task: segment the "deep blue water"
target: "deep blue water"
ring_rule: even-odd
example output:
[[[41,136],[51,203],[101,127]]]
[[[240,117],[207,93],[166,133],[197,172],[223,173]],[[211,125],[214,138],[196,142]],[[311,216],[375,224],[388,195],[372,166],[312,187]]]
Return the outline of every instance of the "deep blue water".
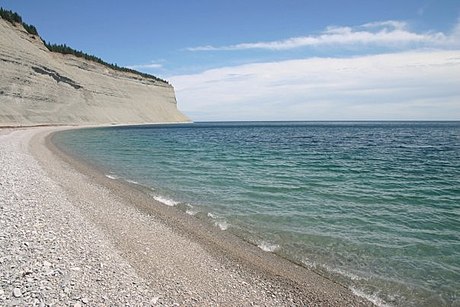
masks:
[[[61,132],[55,136],[55,142],[101,166],[113,180],[127,180],[150,188],[153,197],[196,217],[216,225],[216,231],[231,231],[269,252],[274,252],[329,276],[378,303],[402,306],[460,306],[460,122],[235,122],[231,123],[201,123],[178,125],[96,128]]]

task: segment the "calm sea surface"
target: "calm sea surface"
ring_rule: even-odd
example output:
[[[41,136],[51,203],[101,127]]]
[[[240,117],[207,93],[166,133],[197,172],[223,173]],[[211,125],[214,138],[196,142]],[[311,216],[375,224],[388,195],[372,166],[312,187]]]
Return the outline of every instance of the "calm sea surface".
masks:
[[[216,231],[231,231],[268,252],[274,252],[332,278],[381,305],[414,306],[460,306],[460,122],[260,122],[254,123],[236,122],[232,123],[200,123],[181,125],[96,128],[62,132],[56,135],[55,142],[104,169],[109,179],[130,181],[150,188],[152,197],[216,226]]]

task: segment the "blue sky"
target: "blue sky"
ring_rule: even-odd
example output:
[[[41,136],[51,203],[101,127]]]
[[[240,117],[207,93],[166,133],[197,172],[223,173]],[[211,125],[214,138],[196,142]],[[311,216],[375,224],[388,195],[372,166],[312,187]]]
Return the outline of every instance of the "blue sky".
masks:
[[[36,26],[44,39],[56,43],[64,43],[100,57],[109,62],[130,67],[168,79],[175,87],[180,109],[194,120],[383,120],[420,119],[425,120],[460,119],[460,0],[348,1],[303,1],[299,0],[229,1],[207,0],[185,1],[39,1],[11,0],[0,2],[2,7],[19,12],[25,21]]]

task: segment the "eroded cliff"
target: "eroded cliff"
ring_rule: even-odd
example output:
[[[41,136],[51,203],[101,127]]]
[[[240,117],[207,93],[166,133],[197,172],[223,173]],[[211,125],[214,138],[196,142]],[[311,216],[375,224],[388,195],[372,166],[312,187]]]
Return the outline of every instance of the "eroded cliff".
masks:
[[[189,119],[177,110],[177,105],[173,87],[165,82],[141,76],[134,73],[118,71],[98,63],[74,56],[51,52],[46,48],[40,37],[27,33],[20,24],[13,24],[0,18],[0,126],[13,126],[59,124],[69,125],[98,124],[136,124],[190,121]]]

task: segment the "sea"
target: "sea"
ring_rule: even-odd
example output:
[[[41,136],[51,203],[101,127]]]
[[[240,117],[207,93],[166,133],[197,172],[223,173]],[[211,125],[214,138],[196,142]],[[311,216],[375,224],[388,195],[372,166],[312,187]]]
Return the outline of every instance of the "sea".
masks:
[[[58,145],[101,168],[109,178],[143,186],[154,199],[215,226],[215,231],[228,231],[257,246],[267,253],[275,253],[340,283],[380,306],[460,306],[460,122],[202,122],[186,124],[133,126],[83,129],[58,132],[53,141]]]

